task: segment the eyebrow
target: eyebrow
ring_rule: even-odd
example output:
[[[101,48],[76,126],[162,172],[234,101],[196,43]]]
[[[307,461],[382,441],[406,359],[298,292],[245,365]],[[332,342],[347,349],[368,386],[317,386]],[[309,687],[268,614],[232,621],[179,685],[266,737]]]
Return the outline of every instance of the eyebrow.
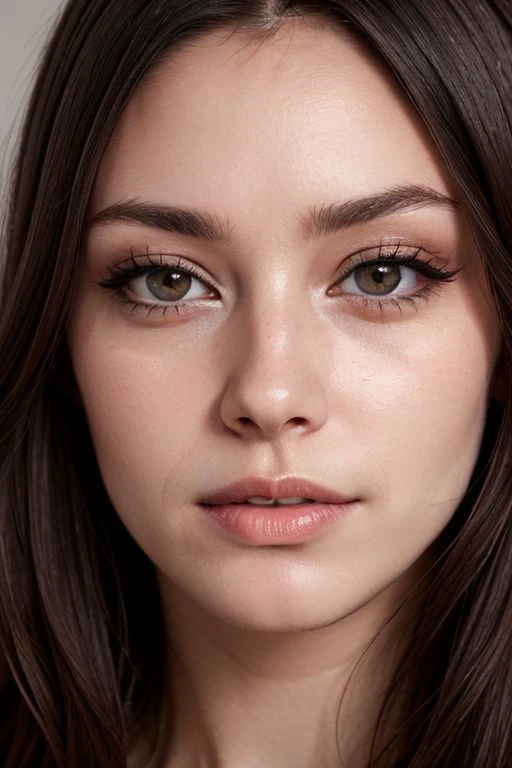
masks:
[[[403,185],[371,195],[365,196],[339,203],[310,208],[300,219],[304,227],[304,233],[307,239],[316,238],[340,231],[352,226],[365,223],[404,209],[411,209],[429,206],[457,209],[462,208],[458,202],[427,186],[411,185]],[[132,199],[115,203],[93,215],[85,224],[88,228],[98,224],[120,221],[134,222],[169,232],[208,240],[228,243],[232,241],[234,229],[227,220],[200,209],[192,208],[183,208]]]

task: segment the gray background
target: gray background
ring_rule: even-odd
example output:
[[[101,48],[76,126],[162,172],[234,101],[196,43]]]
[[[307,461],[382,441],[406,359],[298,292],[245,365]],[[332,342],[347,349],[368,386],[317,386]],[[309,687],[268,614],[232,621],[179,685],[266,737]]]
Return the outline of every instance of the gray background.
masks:
[[[29,91],[38,57],[64,0],[0,0],[0,151],[1,171],[3,177],[16,143],[20,121]]]

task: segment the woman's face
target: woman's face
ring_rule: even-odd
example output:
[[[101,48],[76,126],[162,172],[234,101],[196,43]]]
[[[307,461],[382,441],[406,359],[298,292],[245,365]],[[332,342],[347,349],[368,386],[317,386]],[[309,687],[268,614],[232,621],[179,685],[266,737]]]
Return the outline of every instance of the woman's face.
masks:
[[[161,587],[238,626],[278,629],[312,628],[334,622],[382,594],[408,583],[419,559],[449,521],[468,485],[479,449],[500,337],[483,273],[463,210],[451,201],[457,195],[428,135],[389,76],[349,36],[302,20],[288,23],[264,44],[218,32],[186,46],[152,72],[134,95],[117,126],[102,161],[92,198],[78,292],[69,337],[72,358],[105,486],[123,523],[157,567]],[[325,505],[204,507],[219,489],[247,478],[284,478],[299,478],[330,490],[348,503],[325,510]],[[321,497],[312,490],[291,484],[276,487],[280,496]],[[191,215],[176,215],[176,208],[202,213],[210,226],[206,232]],[[238,495],[271,496],[260,489],[242,485]]]

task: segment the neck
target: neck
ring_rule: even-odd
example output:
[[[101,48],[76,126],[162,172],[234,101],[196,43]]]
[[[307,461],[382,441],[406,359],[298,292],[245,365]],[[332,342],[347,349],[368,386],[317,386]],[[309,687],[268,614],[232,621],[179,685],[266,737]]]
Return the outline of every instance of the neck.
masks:
[[[411,610],[406,619],[402,611],[390,620],[396,610],[398,585],[390,588],[350,615],[323,627],[301,631],[260,631],[233,626],[207,613],[162,578],[161,588],[169,644],[167,681],[168,689],[168,742],[164,747],[163,768],[262,768],[270,765],[274,768],[335,768],[344,762],[354,768],[366,767],[380,709],[408,636],[405,626],[410,626]]]

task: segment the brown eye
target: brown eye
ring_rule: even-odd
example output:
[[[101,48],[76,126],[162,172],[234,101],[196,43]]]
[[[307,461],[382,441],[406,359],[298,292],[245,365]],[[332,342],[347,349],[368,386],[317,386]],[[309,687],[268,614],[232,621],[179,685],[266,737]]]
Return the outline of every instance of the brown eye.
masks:
[[[355,283],[360,290],[366,293],[374,295],[384,295],[394,290],[400,283],[402,279],[400,264],[381,264],[373,264],[357,268],[354,273]]]
[[[143,272],[140,276],[135,277],[125,283],[130,292],[147,303],[176,304],[185,300],[190,301],[208,298],[213,298],[214,290],[202,279],[190,269],[171,267],[153,268],[149,270],[142,268]]]
[[[361,264],[352,269],[344,279],[337,283],[337,294],[340,288],[343,294],[347,295],[376,297],[380,296],[397,295],[417,289],[419,273],[418,269],[396,262],[380,260]]]
[[[192,280],[192,276],[174,269],[168,270],[159,270],[149,274],[146,277],[146,283],[147,287],[156,298],[163,301],[178,301],[184,298],[190,289]]]

